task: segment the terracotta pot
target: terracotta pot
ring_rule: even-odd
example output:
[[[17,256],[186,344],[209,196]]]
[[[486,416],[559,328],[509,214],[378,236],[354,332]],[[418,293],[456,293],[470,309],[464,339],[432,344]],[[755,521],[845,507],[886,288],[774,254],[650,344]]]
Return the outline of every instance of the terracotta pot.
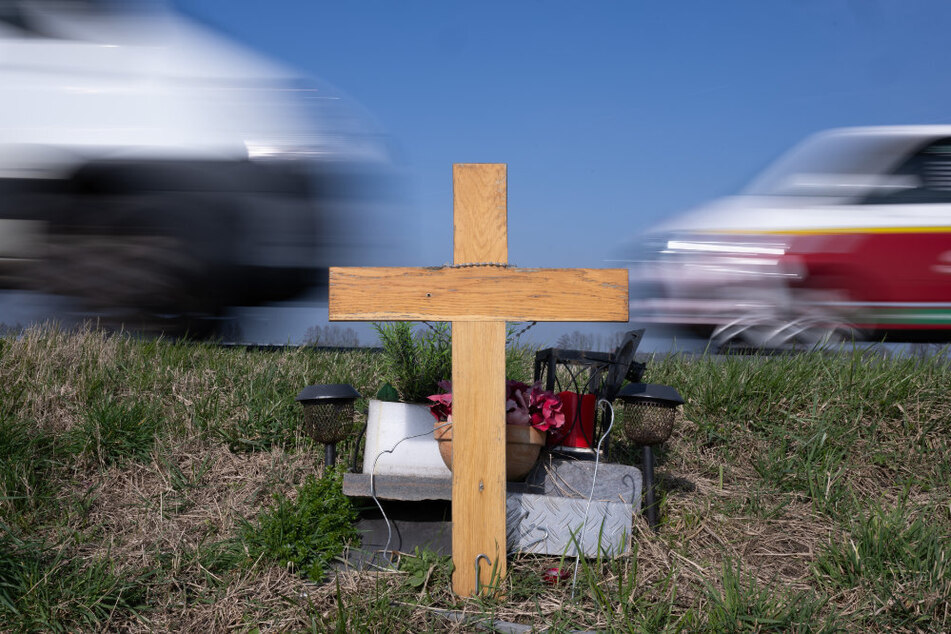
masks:
[[[445,465],[451,472],[452,460],[452,424],[448,424],[447,421],[436,421],[434,424],[434,436],[437,442],[438,450],[441,457]],[[443,427],[439,426],[446,425]]]
[[[541,450],[546,441],[546,433],[525,425],[506,425],[506,479],[512,481],[520,480],[526,477],[537,461]],[[452,470],[452,424],[439,428],[439,426],[447,424],[443,421],[434,423],[434,435],[437,441],[440,455],[448,468]]]

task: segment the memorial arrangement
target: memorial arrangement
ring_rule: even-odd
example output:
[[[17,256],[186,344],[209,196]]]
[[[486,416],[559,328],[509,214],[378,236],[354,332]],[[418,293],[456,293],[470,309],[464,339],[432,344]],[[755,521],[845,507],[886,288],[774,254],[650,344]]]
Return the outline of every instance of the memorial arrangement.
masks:
[[[626,285],[619,271],[515,268],[506,263],[504,166],[456,166],[454,264],[426,269],[332,269],[330,315],[336,319],[452,322],[452,338],[441,342],[453,384],[437,384],[448,375],[408,358],[404,371],[424,369],[422,423],[374,422],[373,403],[410,394],[407,385],[379,390],[380,399],[362,400],[380,379],[377,354],[355,350],[351,366],[304,350],[255,358],[250,351],[203,350],[83,333],[77,339],[33,331],[0,339],[0,618],[11,631],[435,630],[452,628],[677,631],[948,631],[951,588],[948,500],[948,361],[943,357],[889,360],[858,351],[758,359],[667,359],[650,365],[651,384],[633,355],[642,333],[629,331],[614,353],[555,349],[536,351],[532,382],[506,384],[505,322],[532,320],[625,320]],[[511,428],[549,436],[523,478],[507,479]],[[437,447],[439,429],[453,431],[452,472]],[[335,467],[337,445],[355,458]],[[432,473],[422,473],[427,450],[435,459]],[[350,382],[299,385],[300,378]],[[529,284],[532,298],[512,292]],[[367,416],[366,433],[353,436]]]

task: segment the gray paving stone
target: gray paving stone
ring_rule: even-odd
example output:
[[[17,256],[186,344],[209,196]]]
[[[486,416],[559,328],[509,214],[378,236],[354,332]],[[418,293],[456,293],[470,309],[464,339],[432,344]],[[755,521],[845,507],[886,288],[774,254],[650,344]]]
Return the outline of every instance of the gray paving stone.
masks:
[[[451,500],[451,478],[416,477],[401,475],[380,475],[372,478],[376,496],[379,500],[402,501]],[[344,494],[350,497],[371,497],[371,483],[369,475],[348,473],[344,475],[343,488]],[[507,492],[529,492],[542,494],[544,490],[541,485],[519,482],[508,482]]]
[[[591,494],[592,480],[595,474],[595,461],[563,459],[545,455],[525,480],[528,485],[541,487],[543,494],[574,498],[587,498]],[[636,512],[640,509],[642,485],[642,476],[639,469],[632,466],[613,463],[600,462],[597,467],[597,478],[595,484],[593,500],[625,503],[633,506]]]
[[[592,501],[588,505],[595,469],[595,462],[552,457],[546,453],[524,483],[507,483],[506,511],[508,551],[576,556],[579,543],[584,556],[606,555],[616,556],[629,551],[632,517],[641,507],[642,476],[636,467],[611,463],[599,463]],[[384,475],[373,477],[377,499],[392,504],[432,500],[451,501],[451,478]],[[414,524],[409,516],[401,519],[406,525],[396,525],[397,543],[390,546],[410,553],[415,545],[434,547],[438,551],[449,547],[452,523],[444,520],[431,527],[426,522]],[[343,490],[350,497],[370,497],[370,476],[366,474],[344,474]],[[381,520],[363,523],[368,545],[378,547],[369,534],[380,535],[384,528]]]
[[[507,489],[509,493],[528,493],[587,499],[590,493],[595,464],[591,461],[563,459],[545,455],[524,482],[508,482]],[[451,478],[419,477],[404,475],[378,475],[373,478],[377,498],[383,500],[417,501],[424,500],[451,500]],[[642,487],[641,471],[636,467],[612,463],[599,463],[593,499],[599,501],[620,502],[632,505],[635,512],[639,511]],[[344,475],[343,492],[352,497],[370,497],[370,476],[366,474],[355,474],[349,473]]]
[[[384,475],[378,475],[373,478],[373,485],[377,498],[383,500],[413,501],[432,500],[451,500],[451,478],[442,478]],[[345,473],[343,483],[343,494],[352,497],[371,497],[371,477],[367,474]]]

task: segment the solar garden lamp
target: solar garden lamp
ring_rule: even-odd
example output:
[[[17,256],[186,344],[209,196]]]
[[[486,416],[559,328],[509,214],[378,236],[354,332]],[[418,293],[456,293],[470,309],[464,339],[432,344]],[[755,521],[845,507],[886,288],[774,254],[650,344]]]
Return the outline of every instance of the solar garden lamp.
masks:
[[[318,384],[305,387],[295,399],[304,407],[304,432],[315,441],[325,445],[325,466],[329,468],[334,466],[336,459],[336,443],[344,440],[354,431],[354,401],[362,396],[349,384]]]
[[[654,464],[652,447],[666,441],[672,433],[677,407],[684,403],[682,396],[672,387],[658,384],[630,383],[619,391],[616,398],[620,401],[624,419],[623,434],[629,442],[643,447],[644,488],[645,492],[645,509],[649,526],[656,531],[658,523],[657,512],[654,496]]]

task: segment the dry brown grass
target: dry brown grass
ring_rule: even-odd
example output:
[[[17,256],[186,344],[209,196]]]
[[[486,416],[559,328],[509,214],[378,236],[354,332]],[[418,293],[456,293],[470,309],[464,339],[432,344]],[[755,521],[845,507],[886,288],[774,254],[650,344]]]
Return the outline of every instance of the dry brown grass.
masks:
[[[149,586],[149,608],[142,620],[123,624],[130,631],[224,631],[255,624],[264,631],[285,631],[303,626],[308,620],[299,600],[305,583],[297,574],[265,562],[255,562],[250,568],[236,572],[214,572],[203,566],[200,550],[234,534],[241,519],[254,517],[278,492],[290,495],[308,474],[320,475],[321,466],[310,452],[286,452],[280,448],[267,452],[235,454],[220,445],[208,447],[200,453],[190,453],[184,446],[147,464],[136,464],[88,473],[64,493],[71,497],[95,496],[85,515],[69,517],[67,529],[85,534],[85,541],[75,549],[75,555],[86,559],[111,558],[127,570],[162,570],[162,574]],[[189,480],[185,486],[179,484],[183,473]]]

